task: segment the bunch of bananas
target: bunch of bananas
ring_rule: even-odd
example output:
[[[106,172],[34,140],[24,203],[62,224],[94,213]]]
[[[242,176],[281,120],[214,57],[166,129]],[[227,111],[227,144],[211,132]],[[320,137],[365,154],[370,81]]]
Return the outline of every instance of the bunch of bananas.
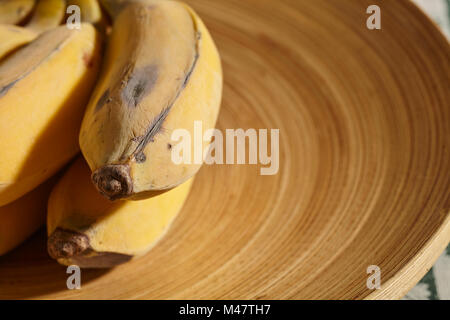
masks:
[[[219,54],[207,29],[196,13],[184,3],[167,0],[1,0],[0,5],[0,255],[12,250],[47,222],[49,255],[60,263],[66,265],[75,264],[81,267],[111,267],[145,254],[165,232],[187,198],[193,178],[202,164],[175,164],[171,159],[171,134],[174,130],[183,129],[193,133],[195,121],[201,121],[205,130],[214,128],[219,111],[222,92],[222,72]],[[81,28],[68,28],[66,22],[68,5],[77,5],[81,10]]]

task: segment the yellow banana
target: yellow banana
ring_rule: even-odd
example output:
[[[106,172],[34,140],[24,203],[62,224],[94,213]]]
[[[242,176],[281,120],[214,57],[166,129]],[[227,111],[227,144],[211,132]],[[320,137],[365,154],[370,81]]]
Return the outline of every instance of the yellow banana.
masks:
[[[36,0],[2,0],[0,3],[0,24],[17,24],[21,22],[29,15],[33,8]]]
[[[84,22],[88,22],[93,24],[97,24],[101,22],[102,18],[102,12],[99,4],[97,0],[68,0],[67,3],[68,6],[73,5],[75,5],[79,7],[81,12],[81,20]]]
[[[80,147],[93,173],[92,179],[98,190],[109,199],[137,199],[146,197],[148,191],[170,189],[185,181],[197,172],[202,163],[176,165],[171,158],[172,132],[177,129],[184,129],[193,134],[195,120],[201,121],[204,131],[214,127],[219,111],[222,89],[222,72],[219,54],[208,31],[199,17],[186,5],[173,1],[147,1],[117,2],[120,6],[111,10],[114,22],[101,75],[86,112],[80,134]],[[115,1],[104,1],[113,6]]]
[[[0,60],[6,56],[14,51],[20,47],[30,42],[36,38],[37,34],[30,30],[18,26],[10,25],[0,24]]]
[[[38,4],[31,20],[26,27],[22,27],[5,24],[0,24],[0,59],[22,46],[32,41],[41,33],[58,26],[65,14],[65,4],[64,0],[41,0]],[[0,3],[0,8],[3,6]]]
[[[154,0],[99,0],[99,1],[106,10],[109,15],[112,19],[116,18],[117,16],[124,7],[129,4],[133,2],[141,3],[150,2]]]
[[[54,28],[58,26],[62,21],[65,15],[66,7],[65,0],[38,0],[37,4],[31,19],[26,26],[29,29],[38,33],[41,33]]]
[[[3,255],[16,247],[42,226],[43,226],[46,220],[47,206],[48,198],[56,179],[51,179],[14,202],[0,208],[0,255]]]
[[[167,230],[181,208],[188,194],[193,180],[189,180],[175,189],[142,201],[126,201],[111,202],[100,195],[90,181],[90,170],[81,156],[72,166],[54,188],[49,199],[47,225],[49,238],[48,243],[49,255],[63,265],[75,264],[81,267],[92,268],[98,268],[111,267],[128,261],[134,257],[138,257],[148,252]]]
[[[12,202],[31,190],[51,176],[79,151],[77,137],[85,107],[95,83],[101,59],[100,36],[91,24],[82,24],[81,30],[69,30],[65,25],[45,33],[28,45],[9,57],[0,64],[0,206]]]

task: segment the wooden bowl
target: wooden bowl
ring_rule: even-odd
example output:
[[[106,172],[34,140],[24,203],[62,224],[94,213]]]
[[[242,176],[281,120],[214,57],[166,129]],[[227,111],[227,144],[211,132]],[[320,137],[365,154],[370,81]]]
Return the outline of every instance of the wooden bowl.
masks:
[[[428,18],[408,1],[380,1],[382,30],[368,30],[366,8],[374,2],[370,0],[293,0],[289,1],[259,0],[188,1],[205,20],[222,54],[225,79],[223,103],[218,126],[222,131],[228,128],[280,129],[280,154],[278,175],[260,175],[261,165],[224,165],[204,166],[198,176],[188,200],[169,232],[146,257],[111,270],[82,270],[82,290],[66,290],[66,269],[47,258],[45,246],[45,232],[41,233],[10,254],[0,258],[0,298],[68,298],[185,299],[319,299],[401,298],[431,267],[450,239],[450,89],[450,45]],[[371,265],[379,266],[381,273],[381,290],[367,289],[367,268]]]

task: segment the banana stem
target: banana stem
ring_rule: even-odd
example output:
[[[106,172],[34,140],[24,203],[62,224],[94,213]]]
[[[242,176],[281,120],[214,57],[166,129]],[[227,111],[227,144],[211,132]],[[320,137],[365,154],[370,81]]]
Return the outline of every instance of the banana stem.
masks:
[[[126,164],[121,164],[117,165],[107,165],[102,167],[95,171],[92,175],[92,180],[95,186],[99,192],[110,200],[115,200],[129,196],[133,190],[133,182],[130,173],[130,167]]]

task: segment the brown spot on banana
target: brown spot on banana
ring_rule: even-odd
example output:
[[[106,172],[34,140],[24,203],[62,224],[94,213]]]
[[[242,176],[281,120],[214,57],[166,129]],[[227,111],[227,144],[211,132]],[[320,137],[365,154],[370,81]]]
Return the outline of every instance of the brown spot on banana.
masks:
[[[153,64],[138,70],[131,74],[132,70],[132,66],[128,64],[124,69],[121,76],[122,80],[120,83],[120,100],[129,107],[137,107],[144,97],[150,94],[158,79],[159,73],[159,69],[157,65]],[[110,92],[115,91],[113,87],[113,90],[107,89],[99,99],[94,110],[97,112],[102,109],[103,106],[111,102]]]
[[[109,268],[130,261],[133,257],[129,255],[111,252],[96,252],[91,248],[88,236],[79,232],[58,228],[48,237],[47,246],[49,255],[54,259],[66,265],[74,264],[83,268]]]
[[[127,78],[126,83],[124,87],[121,91],[121,96],[122,102],[130,107],[137,107],[144,97],[150,94],[158,79],[159,73],[159,68],[155,63],[146,67],[139,69],[135,71]]]
[[[104,105],[108,103],[112,100],[109,96],[110,95],[110,91],[108,88],[102,95],[98,101],[96,105],[95,110],[96,112],[100,110]]]
[[[86,67],[91,68],[92,68],[94,61],[93,62],[93,57],[90,55],[86,53],[83,56],[83,61]]]
[[[146,159],[146,155],[142,152],[140,152],[135,155],[135,159],[137,163],[141,163],[145,162],[147,158]]]

